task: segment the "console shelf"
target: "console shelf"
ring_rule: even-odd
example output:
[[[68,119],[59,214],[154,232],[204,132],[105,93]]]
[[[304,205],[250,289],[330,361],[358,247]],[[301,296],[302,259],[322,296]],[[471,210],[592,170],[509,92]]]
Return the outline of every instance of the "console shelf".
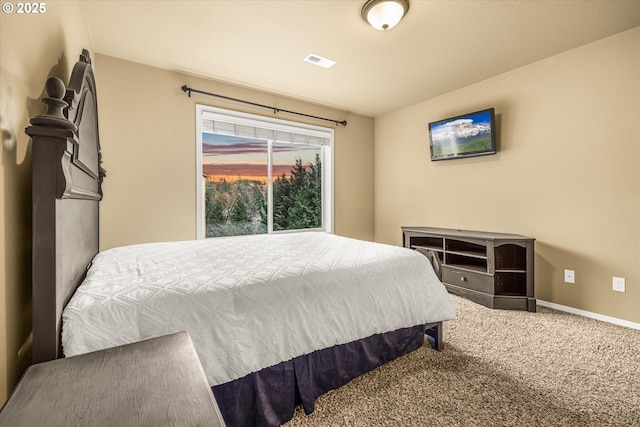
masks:
[[[535,239],[521,235],[428,227],[402,227],[403,235],[403,245],[427,255],[434,265],[437,274],[449,292],[456,294],[491,308],[536,311],[536,302],[534,294],[534,243]]]

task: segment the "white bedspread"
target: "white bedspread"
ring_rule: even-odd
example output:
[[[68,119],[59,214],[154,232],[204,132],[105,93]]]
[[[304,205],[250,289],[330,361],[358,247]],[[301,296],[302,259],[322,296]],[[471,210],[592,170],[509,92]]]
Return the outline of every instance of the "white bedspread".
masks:
[[[85,280],[64,310],[62,339],[65,356],[71,356],[166,334],[186,330],[191,336],[211,386],[221,384],[297,356],[380,333],[425,323],[455,319],[455,307],[444,287],[436,277],[426,257],[406,248],[362,241],[319,232],[285,234],[229,237],[194,241],[147,244],[115,248],[99,253],[95,258]]]

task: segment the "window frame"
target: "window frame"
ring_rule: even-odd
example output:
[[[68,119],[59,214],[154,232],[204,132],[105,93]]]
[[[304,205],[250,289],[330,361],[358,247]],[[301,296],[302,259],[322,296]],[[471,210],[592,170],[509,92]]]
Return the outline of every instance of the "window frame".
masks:
[[[204,200],[206,188],[202,171],[203,160],[202,151],[203,140],[202,136],[205,131],[203,124],[205,120],[218,120],[241,125],[326,138],[329,142],[325,144],[308,144],[321,146],[322,180],[322,228],[273,231],[273,208],[272,145],[275,140],[268,139],[267,171],[268,173],[267,192],[268,220],[267,229],[267,234],[276,234],[309,231],[322,231],[333,234],[334,220],[334,129],[325,127],[247,113],[199,104],[196,105],[196,239],[206,239],[206,219],[204,213]],[[302,144],[292,140],[291,144]]]

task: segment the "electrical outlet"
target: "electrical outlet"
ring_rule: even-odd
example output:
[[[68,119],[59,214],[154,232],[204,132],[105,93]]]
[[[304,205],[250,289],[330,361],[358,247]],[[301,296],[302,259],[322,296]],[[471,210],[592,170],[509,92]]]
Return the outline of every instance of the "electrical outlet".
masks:
[[[613,290],[616,291],[621,292],[625,292],[625,278],[615,277],[613,277]]]
[[[564,273],[564,279],[565,283],[575,283],[575,271],[573,270],[566,270],[565,268]]]

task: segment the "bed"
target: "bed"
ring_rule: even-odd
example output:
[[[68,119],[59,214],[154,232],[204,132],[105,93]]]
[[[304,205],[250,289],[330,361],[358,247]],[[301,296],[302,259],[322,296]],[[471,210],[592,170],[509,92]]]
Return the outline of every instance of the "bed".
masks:
[[[455,319],[455,307],[426,258],[413,250],[316,232],[218,238],[205,240],[134,245],[99,252],[99,207],[104,176],[99,140],[96,89],[89,53],[83,51],[67,86],[57,78],[47,80],[46,114],[33,118],[27,131],[33,142],[33,303],[34,363],[74,355],[186,330],[191,336],[224,419],[229,426],[280,425],[290,419],[299,403],[310,413],[318,396],[342,385],[356,377],[423,345],[426,333],[433,348],[442,349],[442,321]]]

